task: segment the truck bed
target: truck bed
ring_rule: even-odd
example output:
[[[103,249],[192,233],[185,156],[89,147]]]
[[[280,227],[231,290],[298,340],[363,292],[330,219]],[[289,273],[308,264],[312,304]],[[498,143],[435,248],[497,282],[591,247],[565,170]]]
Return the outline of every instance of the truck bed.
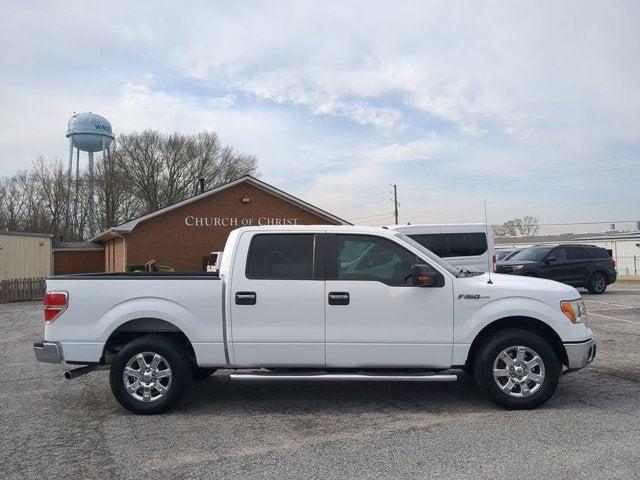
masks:
[[[87,280],[124,279],[178,279],[182,278],[187,279],[219,279],[218,273],[206,272],[100,272],[98,273],[86,273],[51,276],[46,280],[61,280],[65,279],[74,280]]]
[[[47,290],[69,292],[68,308],[56,319],[45,326],[45,340],[59,343],[62,349],[64,361],[98,363],[102,357],[105,345],[114,332],[134,331],[151,326],[158,331],[178,331],[184,333],[192,344],[198,363],[204,365],[226,365],[226,358],[224,342],[226,326],[223,321],[223,282],[217,274],[209,273],[165,272],[120,272],[53,276],[47,280]]]

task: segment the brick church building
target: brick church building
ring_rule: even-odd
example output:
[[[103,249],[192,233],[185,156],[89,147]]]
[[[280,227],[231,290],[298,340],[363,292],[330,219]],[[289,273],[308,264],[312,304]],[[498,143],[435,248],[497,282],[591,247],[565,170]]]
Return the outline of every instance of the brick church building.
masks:
[[[221,185],[177,203],[108,229],[95,237],[91,241],[104,247],[104,271],[124,271],[128,265],[142,265],[153,259],[159,264],[171,267],[177,271],[203,271],[203,259],[211,252],[223,250],[228,234],[235,228],[252,225],[343,224],[349,223],[251,176],[245,176],[237,180]]]

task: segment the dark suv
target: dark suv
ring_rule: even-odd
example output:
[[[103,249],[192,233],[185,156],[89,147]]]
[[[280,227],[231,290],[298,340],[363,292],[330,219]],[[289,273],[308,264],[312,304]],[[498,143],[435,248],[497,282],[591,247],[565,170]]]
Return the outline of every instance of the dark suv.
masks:
[[[498,262],[496,272],[502,273],[532,276],[550,279],[565,283],[577,287],[586,287],[590,293],[600,294],[605,292],[607,285],[615,282],[617,275],[615,268],[615,261],[611,256],[608,250],[591,245],[572,245],[542,246],[536,246],[524,249],[502,262]]]

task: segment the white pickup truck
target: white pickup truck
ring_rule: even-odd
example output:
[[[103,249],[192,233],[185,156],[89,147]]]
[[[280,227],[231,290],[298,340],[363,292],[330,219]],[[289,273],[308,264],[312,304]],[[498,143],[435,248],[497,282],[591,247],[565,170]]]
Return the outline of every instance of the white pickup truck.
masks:
[[[60,276],[48,279],[45,301],[45,340],[33,344],[38,361],[84,365],[66,372],[67,379],[110,365],[110,381],[113,394],[124,407],[138,414],[163,413],[179,399],[193,377],[204,378],[218,368],[231,369],[231,380],[256,381],[275,380],[298,381],[453,381],[461,369],[474,374],[480,389],[502,407],[513,409],[536,408],[553,395],[562,373],[586,367],[596,356],[596,345],[580,295],[573,287],[547,280],[467,271],[456,269],[404,234],[383,228],[345,226],[241,227],[230,234],[223,254],[219,274],[141,273],[115,273]]]

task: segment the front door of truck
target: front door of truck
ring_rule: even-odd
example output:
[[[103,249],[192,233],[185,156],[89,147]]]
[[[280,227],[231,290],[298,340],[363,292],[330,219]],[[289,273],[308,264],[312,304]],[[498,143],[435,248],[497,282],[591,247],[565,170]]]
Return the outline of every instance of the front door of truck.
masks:
[[[322,235],[303,232],[267,233],[246,232],[240,237],[231,277],[230,292],[231,331],[229,336],[231,361],[238,366],[321,366],[325,364],[324,252]]]
[[[441,287],[418,287],[411,284],[411,266],[417,263],[430,263],[388,238],[371,235],[355,235],[327,234],[326,329],[326,364],[331,367],[450,367],[453,338],[453,317],[452,280],[445,276],[445,284]]]

